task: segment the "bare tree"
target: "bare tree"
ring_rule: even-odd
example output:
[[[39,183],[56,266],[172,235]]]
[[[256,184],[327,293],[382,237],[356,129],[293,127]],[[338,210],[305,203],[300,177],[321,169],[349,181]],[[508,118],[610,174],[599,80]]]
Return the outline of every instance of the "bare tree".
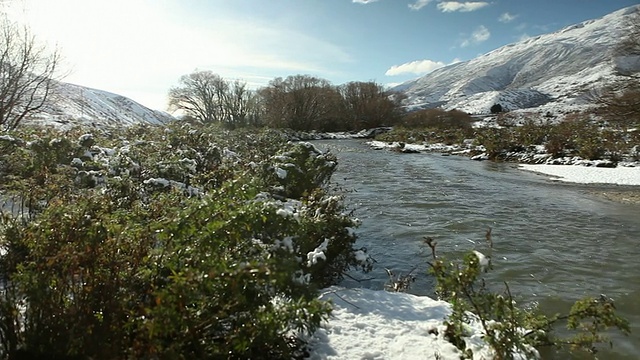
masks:
[[[29,115],[38,111],[46,104],[57,82],[54,78],[61,57],[57,50],[50,52],[46,47],[38,42],[28,27],[19,25],[10,21],[4,13],[0,18],[0,131],[6,131],[14,129]]]
[[[292,75],[285,79],[277,78],[269,82],[268,86],[259,90],[260,97],[264,108],[264,121],[270,127],[289,128],[296,130],[328,130],[334,127],[339,114],[341,98],[337,90],[327,80],[307,75]]]
[[[344,101],[345,122],[349,124],[351,130],[359,130],[387,125],[392,125],[398,121],[402,115],[402,111],[400,102],[402,97],[391,93],[385,90],[383,86],[373,82],[350,82],[338,87]]]
[[[222,100],[224,116],[223,119],[228,127],[235,127],[253,125],[257,125],[259,121],[259,110],[257,102],[257,98],[254,92],[248,89],[246,83],[236,80],[227,84],[227,91]]]
[[[180,110],[200,121],[206,123],[218,122],[229,128],[249,125],[256,122],[254,93],[246,87],[246,83],[237,80],[232,82],[226,80],[211,71],[196,71],[180,78],[179,85],[169,90],[169,106],[171,110]]]
[[[221,101],[221,94],[226,91],[226,82],[218,75],[210,71],[195,71],[193,73],[181,76],[179,80],[179,86],[174,87],[169,90],[169,107],[173,110],[181,110],[192,116],[198,120],[206,123],[220,121],[222,104]]]

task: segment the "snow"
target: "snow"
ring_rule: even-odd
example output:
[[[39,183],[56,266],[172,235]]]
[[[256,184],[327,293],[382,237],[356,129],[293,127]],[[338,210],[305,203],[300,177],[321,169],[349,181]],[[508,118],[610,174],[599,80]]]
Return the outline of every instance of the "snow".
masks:
[[[619,166],[615,168],[591,167],[576,165],[538,165],[520,164],[520,169],[531,171],[551,176],[551,180],[576,183],[591,184],[606,184],[629,185],[640,186],[640,167],[623,167]]]
[[[294,251],[293,237],[287,237],[282,240],[276,240],[274,243],[274,247],[287,250],[289,253],[293,253]]]
[[[404,151],[409,152],[445,152],[452,153],[457,151],[461,151],[466,150],[459,145],[447,145],[442,143],[424,144],[402,144],[398,142],[386,142],[374,140],[366,143],[374,149],[392,149]]]
[[[484,271],[486,271],[489,266],[489,261],[487,257],[482,253],[476,250],[473,250],[473,252],[478,259],[479,264],[481,269]]]
[[[300,211],[303,207],[302,203],[298,200],[291,199],[287,199],[287,200],[283,202],[279,200],[270,201],[270,200],[266,201],[265,204],[277,207],[276,214],[285,218],[289,217],[293,217],[296,221],[300,221]]]
[[[542,35],[504,46],[468,61],[461,62],[438,69],[424,76],[400,85],[391,90],[404,93],[407,97],[405,103],[409,109],[440,107],[446,110],[455,109],[475,114],[487,114],[493,104],[498,103],[508,110],[524,109],[539,114],[563,114],[572,109],[586,109],[593,105],[587,96],[591,90],[625,80],[625,75],[640,70],[640,55],[618,56],[611,50],[628,31],[625,27],[627,17],[640,8],[636,5],[612,13],[601,18],[570,26],[556,32]]]
[[[77,158],[73,158],[71,162],[71,166],[78,167],[82,167],[84,166],[84,162],[81,159]]]
[[[52,96],[53,101],[45,105],[38,114],[30,117],[27,122],[63,128],[75,125],[106,125],[127,126],[135,124],[162,124],[176,119],[167,113],[150,109],[126,97],[105,91],[62,82],[56,82],[55,92]]]
[[[281,168],[277,167],[275,167],[275,171],[277,176],[281,179],[286,179],[287,175],[288,175],[287,171]]]
[[[354,256],[356,260],[357,261],[362,264],[366,264],[369,260],[370,257],[363,251],[362,250],[358,250],[354,252]]]
[[[328,359],[384,359],[388,360],[415,359],[461,359],[461,352],[444,338],[445,326],[443,322],[451,312],[450,304],[425,297],[402,293],[395,293],[365,289],[348,289],[337,287],[330,287],[324,293],[320,298],[333,301],[333,310],[332,315],[328,322],[309,339],[311,353],[309,360]],[[483,333],[481,323],[472,316],[467,328],[468,333],[464,339],[468,349],[473,351],[473,359],[492,359],[492,353],[488,345],[482,340]],[[515,359],[526,359],[521,354],[516,354]]]
[[[326,256],[323,252],[327,250],[328,242],[329,244],[329,239],[325,239],[322,244],[321,244],[312,251],[307,253],[307,267],[310,267],[318,263],[318,260],[326,260]]]

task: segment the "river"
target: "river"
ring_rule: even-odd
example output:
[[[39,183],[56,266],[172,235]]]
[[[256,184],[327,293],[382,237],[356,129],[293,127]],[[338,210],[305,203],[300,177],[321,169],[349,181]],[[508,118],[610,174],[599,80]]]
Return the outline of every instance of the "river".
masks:
[[[494,269],[489,275],[497,291],[503,291],[502,281],[507,281],[514,296],[524,304],[536,304],[546,313],[567,312],[573,302],[581,297],[605,294],[614,299],[619,313],[630,321],[633,330],[629,337],[613,333],[614,349],[603,349],[598,353],[599,359],[638,359],[640,349],[640,206],[615,203],[590,195],[594,187],[552,182],[542,176],[517,169],[515,164],[471,161],[467,158],[434,154],[402,154],[385,150],[372,150],[361,140],[325,140],[316,142],[319,147],[330,150],[338,156],[339,166],[332,180],[345,192],[347,205],[363,223],[358,230],[358,246],[364,246],[377,262],[373,273],[351,275],[372,279],[359,282],[349,279],[344,281],[343,286],[382,289],[388,278],[384,268],[406,275],[413,270],[416,281],[408,292],[420,295],[433,295],[433,282],[426,273],[429,252],[425,249],[423,238],[428,235],[438,242],[438,254],[453,258],[473,249],[486,253],[485,231],[492,228]],[[566,358],[566,354],[543,353],[544,358]]]

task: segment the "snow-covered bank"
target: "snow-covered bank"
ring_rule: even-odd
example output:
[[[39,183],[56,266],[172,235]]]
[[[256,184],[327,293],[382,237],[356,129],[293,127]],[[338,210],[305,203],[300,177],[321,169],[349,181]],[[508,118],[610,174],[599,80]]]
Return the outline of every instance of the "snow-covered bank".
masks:
[[[640,186],[640,167],[623,167],[619,166],[615,168],[591,167],[575,165],[571,166],[567,165],[537,165],[521,164],[518,168],[552,176],[552,180],[577,183],[590,184],[611,184]]]
[[[310,359],[441,359],[460,359],[461,353],[456,347],[445,339],[443,321],[451,312],[449,304],[443,301],[437,301],[430,298],[403,293],[395,293],[365,289],[349,289],[333,287],[326,290],[321,298],[333,301],[333,315],[324,328],[317,331],[310,339],[311,354]],[[474,359],[492,359],[491,350],[482,339],[482,325],[477,321],[470,323],[468,329],[470,336],[465,339],[468,347],[473,351]]]
[[[516,159],[520,162],[525,162],[530,164],[519,164],[519,169],[550,175],[552,180],[588,184],[610,184],[640,186],[640,162],[628,162],[615,164],[608,160],[587,160],[577,157],[552,158],[550,154],[545,154],[543,148],[531,153],[520,153],[520,157],[508,156],[509,159]],[[396,142],[368,141],[367,143],[374,149],[388,149],[403,152],[438,152],[459,155],[467,155],[470,151],[470,144],[463,144],[467,147],[456,145],[434,144],[407,144]],[[471,158],[475,160],[489,159],[487,154],[481,154]]]
[[[457,144],[451,145],[447,145],[442,143],[424,144],[415,144],[396,142],[386,142],[374,140],[366,142],[368,145],[377,150],[386,149],[409,153],[426,152],[437,152],[455,154],[461,155],[470,152],[470,144],[458,145]]]
[[[373,138],[377,135],[390,131],[392,127],[380,127],[378,128],[364,129],[357,132],[338,132],[296,131],[284,131],[285,135],[292,141],[328,140],[341,139],[369,139]]]

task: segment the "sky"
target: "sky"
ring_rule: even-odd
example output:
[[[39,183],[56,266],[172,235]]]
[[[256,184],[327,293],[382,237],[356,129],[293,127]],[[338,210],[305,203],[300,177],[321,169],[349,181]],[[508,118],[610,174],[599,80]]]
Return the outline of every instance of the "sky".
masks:
[[[639,0],[505,0],[479,1],[403,0],[0,0],[0,9],[17,21],[26,23],[39,40],[51,49],[58,47],[64,58],[60,71],[65,74],[63,81],[124,95],[152,109],[167,110],[167,91],[178,84],[180,76],[199,70],[210,70],[226,79],[244,81],[252,88],[264,87],[274,78],[304,73],[325,79],[337,85],[352,81],[371,81],[390,86],[422,76],[442,66],[471,59],[504,45],[541,34],[551,32],[581,21],[597,18],[624,7],[639,4]]]

